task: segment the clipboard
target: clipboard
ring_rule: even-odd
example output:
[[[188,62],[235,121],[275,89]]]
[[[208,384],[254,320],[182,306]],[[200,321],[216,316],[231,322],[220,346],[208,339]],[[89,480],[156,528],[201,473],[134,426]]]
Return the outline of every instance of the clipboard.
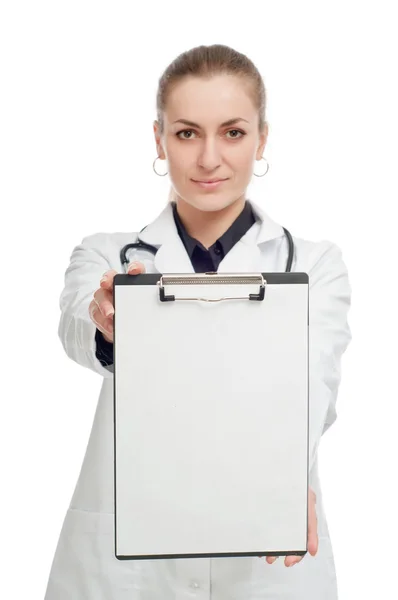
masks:
[[[115,555],[120,560],[305,554],[307,550],[308,509],[309,341],[309,279],[307,273],[215,273],[115,275],[114,282],[114,451]]]

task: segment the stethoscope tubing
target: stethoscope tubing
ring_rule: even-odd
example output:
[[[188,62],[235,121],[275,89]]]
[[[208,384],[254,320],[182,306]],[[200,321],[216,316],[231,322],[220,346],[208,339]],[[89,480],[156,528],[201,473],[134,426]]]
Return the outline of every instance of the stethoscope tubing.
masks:
[[[136,242],[127,244],[121,249],[120,254],[120,258],[122,265],[125,269],[129,262],[127,258],[127,253],[130,249],[141,250],[149,252],[155,256],[158,250],[155,246],[148,244],[144,242],[138,238]],[[285,228],[283,228],[286,237],[288,242],[289,249],[287,262],[285,272],[290,272],[291,270],[294,254],[294,244],[293,239],[289,231]]]

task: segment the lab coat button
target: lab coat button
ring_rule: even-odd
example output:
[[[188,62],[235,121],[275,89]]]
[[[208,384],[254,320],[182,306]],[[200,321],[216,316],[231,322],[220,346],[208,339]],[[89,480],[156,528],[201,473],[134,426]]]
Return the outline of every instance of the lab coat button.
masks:
[[[193,589],[198,589],[200,586],[198,582],[196,581],[192,581],[190,585],[190,587],[195,588]]]

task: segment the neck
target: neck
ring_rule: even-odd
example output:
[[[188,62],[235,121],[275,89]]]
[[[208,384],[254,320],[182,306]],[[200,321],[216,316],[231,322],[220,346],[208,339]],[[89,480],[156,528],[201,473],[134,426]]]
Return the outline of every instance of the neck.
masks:
[[[245,204],[245,197],[243,196],[230,205],[219,211],[202,211],[189,204],[179,197],[176,201],[179,216],[185,227],[189,235],[201,242],[205,248],[209,248],[213,244],[226,232],[237,218],[244,208]]]

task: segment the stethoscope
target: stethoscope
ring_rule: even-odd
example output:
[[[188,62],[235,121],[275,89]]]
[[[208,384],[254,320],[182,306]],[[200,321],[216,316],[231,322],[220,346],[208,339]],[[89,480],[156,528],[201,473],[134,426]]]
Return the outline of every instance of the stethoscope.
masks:
[[[136,242],[127,244],[121,249],[120,254],[120,259],[123,266],[126,272],[127,270],[126,266],[129,264],[127,257],[127,251],[131,249],[141,250],[149,252],[154,255],[156,255],[158,248],[144,242],[138,238]],[[294,245],[292,237],[289,231],[285,228],[283,228],[286,237],[288,242],[289,251],[288,252],[288,257],[285,272],[290,272],[293,260],[294,252]]]

